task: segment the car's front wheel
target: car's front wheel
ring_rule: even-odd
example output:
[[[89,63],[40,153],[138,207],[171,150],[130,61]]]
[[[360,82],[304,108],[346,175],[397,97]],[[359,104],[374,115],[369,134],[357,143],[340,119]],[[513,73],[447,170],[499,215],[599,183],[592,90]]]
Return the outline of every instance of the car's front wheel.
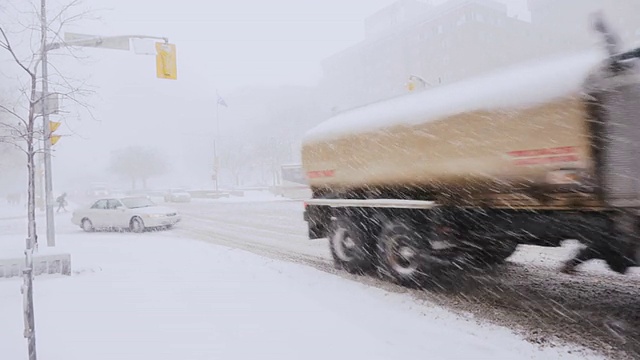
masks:
[[[132,218],[130,222],[130,231],[136,233],[141,233],[143,232],[145,228],[143,220],[139,217],[135,216],[137,217]]]
[[[81,228],[86,232],[93,232],[94,230],[94,228],[92,222],[88,219],[83,219],[81,223]]]

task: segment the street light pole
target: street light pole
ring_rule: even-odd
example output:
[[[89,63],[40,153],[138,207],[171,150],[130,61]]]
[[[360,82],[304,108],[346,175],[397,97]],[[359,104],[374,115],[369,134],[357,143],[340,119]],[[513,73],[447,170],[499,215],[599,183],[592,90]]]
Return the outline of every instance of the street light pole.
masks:
[[[42,38],[42,52],[41,56],[42,62],[42,93],[41,97],[43,125],[43,138],[44,160],[46,219],[47,227],[46,231],[47,235],[47,246],[51,247],[55,246],[55,224],[53,208],[52,179],[51,152],[51,135],[49,121],[49,111],[47,107],[48,93],[48,60],[46,10],[45,0],[41,0]]]

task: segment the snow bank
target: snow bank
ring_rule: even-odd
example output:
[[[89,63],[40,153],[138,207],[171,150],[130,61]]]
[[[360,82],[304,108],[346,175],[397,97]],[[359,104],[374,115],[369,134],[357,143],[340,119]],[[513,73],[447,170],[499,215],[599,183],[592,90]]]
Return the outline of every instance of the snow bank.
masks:
[[[604,52],[593,50],[565,56],[512,66],[504,70],[457,83],[363,107],[337,115],[307,132],[304,138],[304,142],[314,142],[346,135],[350,133],[371,131],[401,125],[415,125],[460,113],[481,110],[525,108],[579,92],[588,75],[604,58]]]
[[[284,360],[343,359],[516,359],[586,358],[584,353],[570,354],[567,348],[540,349],[503,328],[478,324],[473,320],[459,317],[429,303],[422,304],[405,295],[391,293],[305,267],[266,259],[240,251],[174,237],[174,232],[139,234],[85,233],[74,232],[59,236],[58,242],[73,250],[75,268],[95,269],[69,277],[43,277],[35,282],[35,307],[38,351],[41,358],[70,360],[181,359],[254,359],[263,358]],[[5,359],[26,359],[26,348],[22,333],[20,280],[2,280],[0,284],[0,320],[0,349]]]

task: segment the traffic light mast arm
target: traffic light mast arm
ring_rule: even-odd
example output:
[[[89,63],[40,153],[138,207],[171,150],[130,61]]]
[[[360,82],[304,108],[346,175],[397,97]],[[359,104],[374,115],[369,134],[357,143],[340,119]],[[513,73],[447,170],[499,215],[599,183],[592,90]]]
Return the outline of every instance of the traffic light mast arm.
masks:
[[[164,37],[151,36],[145,35],[121,35],[117,36],[110,36],[106,37],[98,36],[82,39],[79,39],[71,41],[55,42],[47,44],[46,51],[58,49],[64,47],[80,46],[83,47],[101,47],[105,40],[109,40],[128,39],[126,40],[135,39],[151,39],[162,40],[166,43],[168,43],[168,38]]]
[[[103,45],[105,40],[129,39],[149,39],[162,40],[166,43],[168,43],[168,37],[162,37],[143,35],[123,35],[121,36],[107,36],[109,37],[98,36],[90,37],[68,41],[56,42],[48,43],[45,47],[44,51],[46,52],[66,47],[80,46],[81,47],[93,47],[97,48],[104,47]],[[39,67],[43,57],[41,55],[34,66],[34,69]]]

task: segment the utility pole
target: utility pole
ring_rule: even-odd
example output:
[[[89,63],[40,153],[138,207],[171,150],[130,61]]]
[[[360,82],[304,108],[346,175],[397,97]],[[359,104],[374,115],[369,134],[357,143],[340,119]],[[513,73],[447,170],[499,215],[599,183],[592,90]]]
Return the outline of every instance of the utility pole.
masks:
[[[47,235],[47,246],[51,247],[55,246],[55,223],[53,207],[52,180],[51,151],[51,135],[49,121],[49,115],[47,107],[48,93],[48,79],[47,32],[46,9],[46,0],[41,0],[41,20],[42,44],[41,48],[42,70],[42,93],[41,98],[42,106],[43,128],[43,136],[45,188],[46,219],[47,227],[46,231]]]

